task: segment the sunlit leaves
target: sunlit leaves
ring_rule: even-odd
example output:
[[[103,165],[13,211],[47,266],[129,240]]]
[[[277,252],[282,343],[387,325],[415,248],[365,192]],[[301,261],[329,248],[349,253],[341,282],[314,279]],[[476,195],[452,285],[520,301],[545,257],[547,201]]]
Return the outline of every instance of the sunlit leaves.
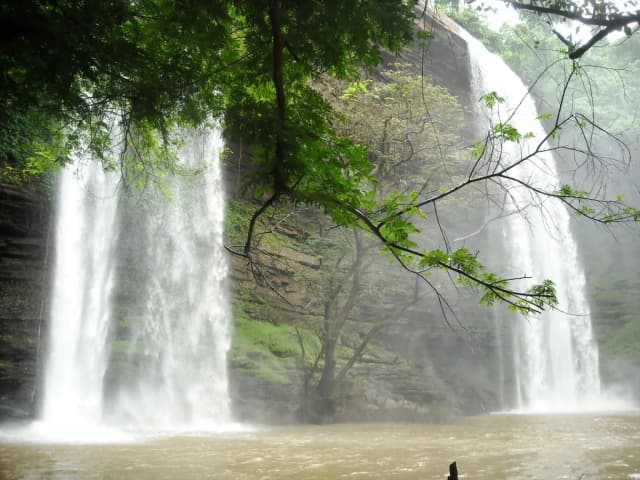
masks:
[[[493,109],[499,105],[505,102],[505,98],[500,96],[494,91],[487,93],[480,97],[480,101],[484,103],[488,109]]]
[[[590,193],[588,191],[580,190],[575,188],[568,184],[563,184],[560,188],[557,193],[559,196],[580,199],[586,199]]]
[[[498,123],[493,126],[493,131],[494,137],[501,141],[505,142],[509,141],[512,142],[520,142],[523,137],[521,133],[512,125],[508,123]]]
[[[598,215],[597,214],[596,210],[585,202],[589,200],[590,192],[577,189],[567,184],[563,184],[555,194],[561,198],[577,201],[578,205],[574,208],[577,215],[584,215],[592,218]]]
[[[451,265],[472,275],[477,274],[483,267],[477,259],[476,255],[471,253],[468,249],[463,247],[452,252],[451,255]]]
[[[552,281],[547,279],[540,284],[535,285],[528,290],[529,296],[525,299],[519,299],[515,305],[510,305],[510,310],[524,312],[534,309],[542,310],[547,307],[555,307],[558,303],[557,295],[555,285]]]
[[[558,301],[554,284],[551,280],[546,280],[539,284],[533,286],[525,292],[520,292],[510,289],[511,284],[509,280],[500,277],[492,272],[486,272],[484,266],[478,261],[477,256],[464,247],[451,252],[447,252],[437,249],[421,252],[418,264],[421,269],[430,269],[434,268],[451,271],[457,273],[457,280],[460,285],[479,288],[481,291],[480,304],[491,306],[497,303],[506,303],[510,310],[524,314],[538,313],[548,307],[555,307]]]
[[[343,93],[339,98],[342,100],[348,100],[353,96],[358,93],[366,93],[368,90],[368,85],[372,82],[368,81],[356,81],[351,83],[350,83]]]
[[[13,184],[20,184],[28,181],[34,176],[56,170],[69,161],[71,151],[73,144],[60,129],[58,125],[46,116],[38,112],[29,112],[25,114],[16,114],[9,116],[3,111],[0,115],[0,122],[4,128],[0,128],[0,156],[2,160],[0,168],[0,181]]]
[[[624,205],[624,195],[617,195],[615,200],[608,201],[598,200],[591,196],[590,192],[583,190],[577,189],[565,183],[555,194],[557,196],[568,201],[578,216],[584,216],[604,223],[627,222],[631,221],[635,222],[640,221],[640,209],[632,206]]]
[[[482,276],[484,281],[490,288],[485,288],[483,293],[480,299],[480,303],[489,306],[493,306],[497,302],[503,302],[502,298],[499,294],[499,289],[505,289],[509,286],[507,281],[499,277],[494,273],[486,273]]]
[[[640,209],[633,207],[626,207],[619,211],[610,212],[603,215],[602,219],[604,223],[611,223],[625,221],[632,221],[636,222],[640,221]]]

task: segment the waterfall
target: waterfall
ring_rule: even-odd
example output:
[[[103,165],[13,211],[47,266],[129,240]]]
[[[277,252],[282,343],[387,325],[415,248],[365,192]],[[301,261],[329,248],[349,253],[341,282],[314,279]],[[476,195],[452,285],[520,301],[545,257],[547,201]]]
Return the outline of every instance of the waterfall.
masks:
[[[127,323],[116,335],[118,343],[125,342],[125,351],[119,353],[119,366],[115,361],[108,415],[114,422],[168,429],[180,428],[215,429],[229,421],[230,413],[227,386],[226,354],[230,344],[229,319],[225,289],[227,267],[223,248],[224,195],[218,157],[224,143],[218,132],[202,131],[192,133],[181,151],[180,157],[187,174],[174,176],[167,185],[167,191],[155,191],[142,203],[132,199],[127,203],[128,217],[127,237],[120,244],[130,252],[122,269],[134,277],[126,288],[135,289],[129,310],[122,313],[118,321]],[[188,173],[203,168],[203,174],[196,175]]]
[[[217,129],[189,133],[179,153],[181,173],[166,180],[164,187],[147,194],[148,198],[129,196],[118,188],[117,175],[105,173],[92,162],[62,171],[58,187],[55,259],[50,326],[49,354],[46,363],[42,412],[39,429],[52,437],[90,440],[92,435],[104,437],[106,431],[218,430],[230,423],[230,412],[226,366],[226,355],[230,342],[229,316],[225,288],[227,268],[223,247],[224,196],[219,158],[224,143]],[[125,218],[135,219],[126,226]]]
[[[506,321],[514,323],[512,352],[514,377],[511,395],[515,400],[515,408],[524,411],[576,411],[597,407],[600,389],[598,351],[593,337],[591,321],[585,290],[585,277],[578,260],[576,243],[571,233],[569,212],[559,201],[538,197],[520,184],[510,183],[505,208],[508,212],[520,211],[503,219],[503,257],[509,272],[531,276],[536,283],[548,278],[555,281],[559,303],[559,310],[549,310],[535,317],[510,317]],[[510,118],[509,122],[523,135],[530,132],[534,135],[533,140],[503,145],[502,162],[509,163],[532,151],[545,133],[539,121],[534,101],[521,80],[499,57],[488,52],[481,43],[464,31],[460,34],[467,41],[472,70],[473,96],[478,99],[484,94],[494,91],[506,101],[500,105],[500,121],[496,112],[492,112],[494,123]],[[535,158],[514,168],[510,174],[546,191],[557,191],[560,185],[555,160],[549,152],[536,154]],[[522,281],[518,288],[529,288]]]
[[[102,380],[106,369],[109,352],[107,339],[110,316],[110,297],[114,280],[114,267],[113,254],[115,234],[114,229],[117,206],[116,182],[113,175],[103,172],[101,168],[90,161],[65,168],[59,180],[55,243],[55,260],[50,323],[49,354],[46,366],[42,412],[43,422],[54,429],[58,427],[63,431],[75,431],[98,425],[101,419],[103,387]]]

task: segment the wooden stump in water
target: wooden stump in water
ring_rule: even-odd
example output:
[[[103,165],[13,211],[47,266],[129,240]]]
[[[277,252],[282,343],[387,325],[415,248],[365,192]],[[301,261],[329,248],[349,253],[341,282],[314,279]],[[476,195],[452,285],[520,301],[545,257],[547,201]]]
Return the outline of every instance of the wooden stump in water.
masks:
[[[447,480],[458,480],[458,474],[456,462],[454,462],[450,464],[449,469],[449,476],[448,474]]]

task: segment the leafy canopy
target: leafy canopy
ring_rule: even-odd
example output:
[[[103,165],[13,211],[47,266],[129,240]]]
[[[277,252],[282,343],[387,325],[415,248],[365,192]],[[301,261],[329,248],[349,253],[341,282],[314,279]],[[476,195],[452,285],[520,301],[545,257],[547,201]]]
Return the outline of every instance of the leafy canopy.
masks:
[[[543,283],[528,292],[510,291],[504,280],[485,272],[473,254],[463,251],[441,253],[420,248],[414,242],[414,220],[420,209],[463,188],[454,186],[426,199],[417,192],[405,192],[378,198],[376,171],[367,149],[336,131],[335,110],[311,84],[320,74],[356,80],[360,68],[376,66],[383,48],[395,52],[413,39],[416,0],[343,0],[339,2],[302,2],[295,0],[7,0],[0,7],[3,47],[0,58],[3,74],[0,80],[0,155],[3,171],[19,175],[66,162],[72,150],[87,149],[112,168],[116,166],[108,153],[114,147],[124,153],[120,158],[123,173],[138,179],[157,169],[173,169],[172,154],[179,129],[219,119],[228,137],[249,139],[255,168],[246,185],[264,202],[253,216],[241,254],[251,259],[253,230],[258,216],[281,199],[322,206],[337,224],[366,229],[405,266],[440,268],[459,274],[462,282],[478,285],[487,292],[486,303],[500,299],[523,311],[535,311],[556,301],[551,287]],[[521,134],[505,124],[496,126],[491,135],[504,142],[519,141]]]

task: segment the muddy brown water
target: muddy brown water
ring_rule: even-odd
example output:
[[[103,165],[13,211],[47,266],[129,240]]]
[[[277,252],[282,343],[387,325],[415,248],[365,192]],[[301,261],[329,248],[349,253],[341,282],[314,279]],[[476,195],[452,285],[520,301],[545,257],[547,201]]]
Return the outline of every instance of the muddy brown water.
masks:
[[[52,444],[0,439],[0,479],[50,479],[177,480],[206,479],[257,480],[294,479],[298,480],[363,479],[445,479],[449,463],[455,459],[462,479],[619,479],[640,480],[640,414],[620,415],[495,415],[467,418],[455,424],[350,424],[261,428],[246,432],[209,435],[185,435],[148,438],[131,443],[96,444]]]

